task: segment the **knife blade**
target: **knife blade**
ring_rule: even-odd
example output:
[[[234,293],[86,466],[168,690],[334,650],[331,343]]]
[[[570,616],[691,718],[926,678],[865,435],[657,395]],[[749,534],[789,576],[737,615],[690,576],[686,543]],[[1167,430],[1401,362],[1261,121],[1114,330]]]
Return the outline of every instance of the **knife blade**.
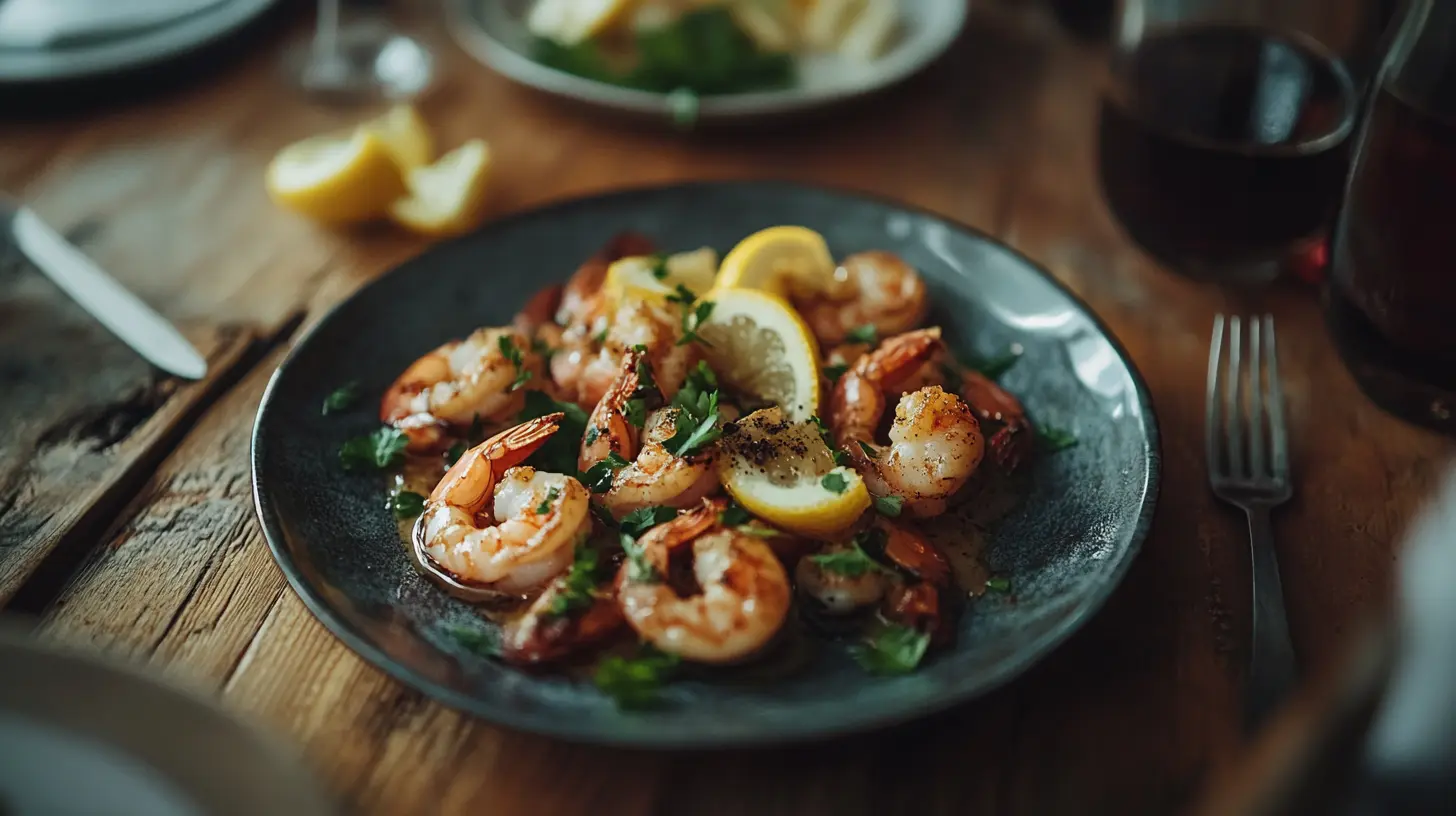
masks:
[[[201,379],[207,372],[207,361],[171,324],[102,270],[84,254],[46,224],[27,207],[17,207],[10,220],[10,231],[16,245],[33,264],[101,324],[143,357],[165,371],[187,379]]]

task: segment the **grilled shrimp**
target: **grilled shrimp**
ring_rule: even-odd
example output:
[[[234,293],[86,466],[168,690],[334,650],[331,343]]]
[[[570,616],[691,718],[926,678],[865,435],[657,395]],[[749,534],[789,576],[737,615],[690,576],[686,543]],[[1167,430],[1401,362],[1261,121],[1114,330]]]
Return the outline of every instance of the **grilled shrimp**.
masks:
[[[560,659],[581,648],[602,641],[622,628],[624,621],[610,583],[595,591],[590,605],[583,610],[559,614],[553,611],[557,600],[566,589],[564,576],[558,576],[522,615],[510,621],[503,629],[500,644],[502,658],[515,664],[537,664]]]
[[[445,579],[516,595],[534,589],[562,573],[572,563],[575,547],[590,533],[589,493],[575,478],[518,465],[555,433],[563,414],[557,413],[529,421],[494,436],[463,454],[433,490],[415,527],[414,544],[419,561]]]
[[[840,614],[899,597],[901,588],[909,577],[911,583],[927,583],[935,587],[950,586],[951,575],[949,563],[942,552],[909,525],[876,516],[864,537],[873,539],[873,546],[847,542],[831,542],[820,552],[821,556],[847,552],[855,545],[874,552],[871,556],[877,565],[848,571],[824,566],[824,562],[812,557],[801,558],[796,569],[796,583],[801,592],[818,601],[831,613]],[[892,570],[880,565],[883,561],[897,568]]]
[[[601,318],[604,305],[603,288],[607,271],[612,263],[625,257],[651,254],[655,250],[652,240],[638,233],[624,232],[613,237],[596,253],[581,265],[564,287],[555,321],[563,327],[584,329],[589,335],[599,331],[601,327],[594,325]]]
[[[843,342],[853,329],[868,325],[873,326],[880,336],[892,336],[912,329],[924,320],[928,307],[926,288],[918,273],[906,262],[892,253],[877,250],[858,253],[846,257],[834,273],[834,282],[828,291],[794,296],[794,303],[823,346],[830,347]]]
[[[542,356],[533,351],[529,338],[511,328],[481,328],[462,341],[449,342],[413,362],[388,389],[381,402],[379,419],[405,432],[411,453],[439,452],[450,444],[450,431],[466,428],[478,419],[499,422],[515,416],[523,408],[525,388],[541,380],[544,370]]]
[[[625,562],[618,576],[618,599],[628,624],[643,638],[661,650],[691,660],[708,663],[731,663],[749,656],[768,644],[785,622],[791,601],[791,589],[787,573],[771,549],[759,538],[721,525],[719,518],[726,502],[709,500],[644,534],[638,541],[641,565]],[[691,557],[691,580],[674,581],[673,560]]]
[[[938,329],[925,329],[891,338],[875,351],[860,357],[839,379],[831,401],[830,420],[837,444],[848,453],[872,494],[879,496],[897,495],[904,500],[904,509],[913,516],[934,516],[945,511],[948,499],[973,475],[983,457],[985,445],[977,419],[963,400],[937,386],[927,386],[901,396],[889,432],[890,445],[879,445],[874,437],[887,405],[887,396],[900,391],[904,384],[912,382],[927,361],[932,360],[942,347]]]
[[[664,444],[675,435],[680,410],[671,406],[646,413],[644,427],[640,433],[629,417],[629,402],[636,398],[660,403],[661,397],[652,386],[643,387],[644,374],[650,371],[645,352],[630,348],[622,358],[616,379],[591,414],[579,457],[578,468],[584,472],[614,453],[630,463],[615,472],[611,485],[600,501],[617,519],[639,508],[661,505],[682,508],[694,504],[717,489],[720,484],[713,467],[715,452],[709,449],[684,458],[669,453]]]

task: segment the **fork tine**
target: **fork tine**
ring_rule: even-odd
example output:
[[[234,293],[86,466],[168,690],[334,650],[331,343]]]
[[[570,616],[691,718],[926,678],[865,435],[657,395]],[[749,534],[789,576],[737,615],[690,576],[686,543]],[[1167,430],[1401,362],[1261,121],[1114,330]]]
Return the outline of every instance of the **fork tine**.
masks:
[[[1225,408],[1228,466],[1228,475],[1233,478],[1242,478],[1246,472],[1244,468],[1243,415],[1239,394],[1241,366],[1242,320],[1236,315],[1229,319],[1230,346],[1226,372]]]
[[[1271,439],[1271,467],[1273,476],[1277,479],[1288,478],[1289,469],[1287,433],[1284,416],[1284,401],[1278,369],[1275,329],[1272,315],[1265,314],[1263,318],[1264,330],[1266,337],[1265,347],[1266,367],[1268,374],[1268,396],[1266,409],[1268,414]]]
[[[1210,475],[1218,472],[1220,459],[1218,445],[1220,438],[1218,398],[1218,388],[1220,355],[1223,343],[1225,316],[1220,313],[1215,316],[1209,348],[1205,414],[1205,448],[1207,467]]]
[[[1250,318],[1249,333],[1249,353],[1250,367],[1248,387],[1249,391],[1249,426],[1248,430],[1249,476],[1254,479],[1260,479],[1265,476],[1264,407],[1261,384],[1261,319],[1257,316]]]

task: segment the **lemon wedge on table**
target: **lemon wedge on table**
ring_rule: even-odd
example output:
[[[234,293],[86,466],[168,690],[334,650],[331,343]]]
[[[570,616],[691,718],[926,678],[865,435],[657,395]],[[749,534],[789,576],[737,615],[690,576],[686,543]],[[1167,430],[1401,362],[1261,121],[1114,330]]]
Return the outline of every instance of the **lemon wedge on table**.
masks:
[[[280,151],[267,168],[265,182],[269,195],[280,205],[317,220],[335,224],[347,224],[376,218],[385,212],[393,201],[406,192],[403,175],[388,144],[376,134],[362,128],[347,136],[319,136],[292,144]]]
[[[393,202],[388,211],[391,218],[401,225],[421,234],[440,237],[460,234],[476,226],[484,214],[485,193],[491,160],[490,148],[481,139],[469,141],[446,154],[433,164],[415,168],[407,176],[409,195]]]
[[[766,292],[748,289],[727,289],[717,288],[702,298],[713,303],[711,311],[696,327],[696,333],[704,342],[703,353],[719,377],[735,390],[780,406],[790,420],[805,421],[816,415],[821,400],[818,344],[801,317],[782,299]]]
[[[787,297],[790,293],[819,292],[827,290],[832,283],[836,265],[825,241],[817,232],[802,226],[776,226],[759,231],[741,240],[724,258],[719,275],[719,286],[725,288],[758,289]]]
[[[807,536],[826,537],[850,527],[869,507],[872,499],[861,477],[852,468],[835,465],[832,454],[811,421],[790,421],[778,407],[756,411],[737,422],[734,430],[720,439],[719,473],[728,492],[743,508],[780,528]]]
[[[624,298],[633,297],[662,301],[669,295],[674,294],[678,285],[684,286],[696,295],[702,295],[713,288],[718,268],[718,254],[711,248],[706,247],[690,252],[677,253],[662,259],[656,256],[634,256],[620,259],[609,266],[604,285],[605,290],[610,298],[619,301]]]
[[[384,114],[361,125],[361,129],[370,132],[382,140],[389,149],[397,164],[404,171],[429,164],[434,158],[434,136],[418,112],[412,105],[397,105]]]

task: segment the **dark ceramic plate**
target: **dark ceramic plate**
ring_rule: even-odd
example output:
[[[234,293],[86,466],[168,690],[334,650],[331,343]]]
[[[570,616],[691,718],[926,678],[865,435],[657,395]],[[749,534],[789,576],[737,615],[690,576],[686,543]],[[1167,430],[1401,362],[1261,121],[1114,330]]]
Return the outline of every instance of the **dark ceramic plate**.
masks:
[[[972,698],[1016,676],[1064,640],[1098,609],[1126,572],[1150,524],[1159,480],[1158,432],[1145,385],[1119,345],[1082,303],[1026,258],[980,233],[928,213],[850,193],[779,183],[701,183],[627,191],[562,203],[501,220],[461,239],[435,248],[369,285],[334,310],[301,342],[272,378],[254,428],[252,463],[257,510],[274,556],[305,603],[341,640],[385,671],[452,706],[505,725],[577,740],[647,746],[724,746],[805,740],[908,720]],[[528,674],[476,656],[447,635],[449,627],[472,621],[470,609],[416,575],[402,550],[380,477],[346,473],[337,465],[340,443],[376,427],[369,409],[323,418],[319,405],[338,384],[356,380],[372,401],[419,354],[480,325],[503,325],[537,287],[565,277],[616,231],[641,230],[671,250],[709,245],[723,252],[749,233],[774,224],[802,224],[822,232],[836,256],[875,247],[897,252],[922,271],[934,295],[936,321],[959,350],[989,355],[1020,342],[1026,355],[1003,379],[1039,422],[1075,432],[1079,445],[1033,461],[1025,499],[992,530],[986,557],[992,570],[1011,579],[1015,597],[988,595],[968,605],[954,649],[934,656],[913,676],[870,677],[836,647],[817,649],[797,671],[765,680],[742,670],[673,683],[657,710],[624,713],[587,682],[559,676]]]

